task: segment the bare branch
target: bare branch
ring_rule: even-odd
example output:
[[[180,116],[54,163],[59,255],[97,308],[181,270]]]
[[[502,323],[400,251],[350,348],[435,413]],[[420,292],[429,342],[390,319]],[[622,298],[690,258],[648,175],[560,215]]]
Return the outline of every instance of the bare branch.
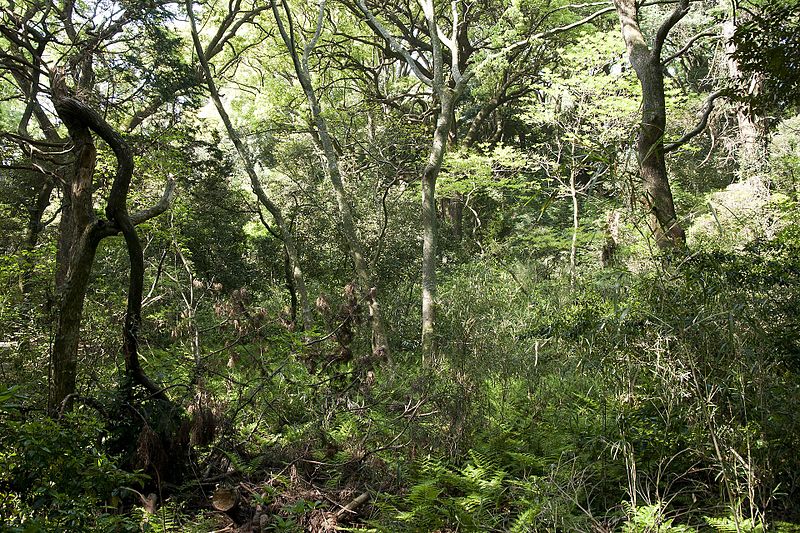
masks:
[[[550,36],[569,31],[588,23],[595,19],[612,12],[615,11],[615,7],[608,7],[597,11],[573,23],[558,27],[533,35],[529,40],[538,39],[542,39]]]
[[[579,20],[569,24],[533,34],[524,39],[515,42],[507,46],[498,54],[494,54],[492,57],[507,53],[512,54],[529,45],[535,40],[543,39],[572,30],[590,22],[595,19],[615,11],[616,7],[605,7]],[[597,5],[594,2],[585,6]],[[603,6],[607,2],[603,2],[598,4]]]
[[[723,89],[710,94],[705,103],[703,113],[700,120],[695,128],[682,136],[681,138],[674,142],[665,145],[663,151],[666,153],[673,151],[685,144],[693,138],[698,135],[706,128],[709,117],[714,108],[714,104],[715,100],[721,97],[727,96],[728,91]]]
[[[315,32],[310,41],[306,45],[303,50],[302,63],[303,69],[306,73],[310,73],[309,66],[309,58],[311,53],[318,43],[322,30],[324,21],[326,0],[319,0],[319,8]]]
[[[672,61],[678,58],[688,51],[694,44],[694,43],[702,38],[707,37],[712,37],[718,34],[715,32],[709,31],[705,31],[700,33],[689,39],[686,43],[681,49],[662,61],[662,64],[665,66]]]
[[[459,65],[460,59],[459,54],[458,31],[458,27],[460,23],[456,0],[451,0],[452,22],[452,37],[446,41],[443,41],[450,50],[451,54],[451,74],[457,85],[462,81],[462,74]]]
[[[674,26],[688,14],[689,10],[689,0],[681,0],[675,8],[668,18],[665,19],[657,31],[653,44],[653,57],[660,58],[661,51],[667,36]]]
[[[174,179],[170,177],[167,181],[163,194],[159,201],[151,207],[132,214],[130,218],[133,225],[138,225],[159,215],[166,211],[169,207],[174,199],[176,187],[176,183]]]
[[[371,11],[366,6],[363,0],[356,0],[356,4],[364,16],[366,17],[369,24],[388,44],[392,51],[402,56],[417,78],[425,84],[432,87],[433,85],[433,80],[424,74],[422,72],[417,62],[411,55],[409,51],[399,43],[377,19]]]

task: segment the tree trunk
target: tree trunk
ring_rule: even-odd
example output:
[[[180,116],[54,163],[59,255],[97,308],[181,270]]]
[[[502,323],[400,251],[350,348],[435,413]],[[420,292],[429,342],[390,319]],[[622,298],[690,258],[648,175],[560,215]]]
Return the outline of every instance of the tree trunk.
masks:
[[[338,158],[328,131],[327,125],[313,91],[307,91],[307,96],[311,109],[326,164],[326,172],[332,184],[340,216],[341,226],[353,263],[355,272],[362,292],[366,291],[366,300],[368,308],[372,333],[372,352],[379,360],[390,359],[388,339],[385,331],[377,294],[377,289],[364,254],[362,244],[356,230],[351,208],[339,168]]]
[[[295,44],[291,14],[287,5],[283,3],[289,22],[290,35],[286,31],[277,8],[277,4],[273,2],[273,13],[283,40],[292,58],[296,73],[307,99],[318,138],[318,143],[323,153],[326,173],[332,185],[340,216],[341,226],[354,267],[360,290],[365,296],[369,314],[372,333],[371,347],[373,355],[379,360],[391,360],[389,344],[379,303],[377,287],[364,253],[361,241],[357,233],[351,207],[343,183],[337,152],[335,148],[312,83],[308,62],[308,57],[315,46],[322,28],[325,3],[320,1],[316,30],[313,38],[305,47],[302,58],[298,55]]]
[[[685,234],[677,219],[672,193],[666,170],[663,139],[666,127],[666,112],[664,92],[664,82],[662,66],[658,59],[651,57],[644,61],[638,62],[639,66],[636,70],[641,83],[643,98],[642,120],[637,145],[638,158],[644,189],[643,203],[650,215],[650,227],[659,249],[682,248],[685,244]]]
[[[616,252],[619,245],[620,235],[620,213],[616,208],[607,214],[606,221],[605,232],[606,232],[604,245],[601,251],[601,256],[600,261],[603,269],[614,265]]]
[[[447,146],[447,137],[450,130],[455,100],[455,95],[451,89],[442,87],[441,93],[440,110],[427,163],[422,176],[422,215],[423,237],[422,280],[422,354],[423,362],[434,363],[436,355],[436,345],[435,332],[437,283],[436,276],[438,235],[437,230],[437,215],[435,193],[436,182]]]
[[[382,38],[392,51],[404,59],[409,68],[420,81],[431,88],[440,108],[427,163],[421,177],[422,195],[423,250],[422,269],[422,359],[424,363],[434,364],[436,351],[435,332],[436,306],[437,218],[435,191],[436,182],[446,150],[457,99],[472,75],[466,63],[462,64],[459,59],[461,39],[466,37],[466,33],[459,33],[466,27],[457,21],[457,1],[451,4],[453,16],[453,30],[451,36],[443,41],[440,37],[441,29],[436,22],[436,10],[433,0],[419,0],[427,27],[427,34],[430,39],[430,57],[425,57],[425,61],[419,61],[387,31],[366,6],[364,0],[356,0],[358,9],[374,32]],[[443,42],[450,52],[451,63],[446,79],[443,49]],[[417,57],[423,57],[426,53],[419,53]]]
[[[454,192],[449,198],[442,198],[440,202],[442,217],[446,219],[450,226],[452,240],[457,243],[461,241],[463,237],[463,214],[465,198],[461,192]]]
[[[761,173],[766,156],[764,138],[764,128],[759,124],[761,120],[746,108],[744,104],[738,102],[736,112],[738,131],[738,144],[739,152],[737,156],[740,178],[746,179],[753,174],[757,175]],[[730,78],[734,83],[747,85],[748,94],[754,94],[758,92],[759,86],[759,80],[755,76],[748,80],[743,79],[744,75],[739,68],[738,62],[734,57],[736,47],[733,38],[736,28],[734,21],[729,19],[723,23],[723,38],[725,46],[726,60]]]
[[[92,228],[87,228],[70,261],[70,275],[61,288],[59,298],[57,327],[54,340],[52,357],[53,365],[53,387],[50,406],[51,412],[59,412],[62,402],[76,391],[77,364],[81,322],[88,282],[99,239]]]
[[[94,233],[92,225],[94,217],[92,209],[92,180],[96,162],[96,150],[89,128],[65,117],[61,117],[70,130],[76,162],[70,177],[63,187],[63,210],[57,247],[56,286],[58,302],[58,318],[54,341],[52,358],[53,386],[50,409],[56,413],[61,407],[61,403],[76,390],[78,347],[83,307],[90,273],[99,239]]]
[[[666,113],[663,68],[661,60],[661,48],[669,31],[688,11],[688,0],[682,0],[670,17],[665,20],[659,28],[652,49],[648,48],[638,23],[638,8],[634,0],[613,0],[621,21],[623,35],[631,63],[641,84],[643,104],[642,117],[637,144],[637,153],[644,192],[642,201],[649,214],[649,225],[658,247],[663,250],[685,247],[685,232],[678,222],[664,158],[664,135],[666,127]]]
[[[493,98],[482,107],[474,118],[467,133],[464,138],[462,145],[468,148],[472,147],[477,142],[481,129],[487,120],[491,115],[501,104],[499,97]]]

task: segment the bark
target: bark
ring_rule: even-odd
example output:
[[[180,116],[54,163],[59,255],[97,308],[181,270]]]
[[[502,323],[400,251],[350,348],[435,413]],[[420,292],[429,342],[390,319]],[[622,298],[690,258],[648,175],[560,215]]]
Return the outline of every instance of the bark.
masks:
[[[197,32],[196,23],[193,11],[192,0],[186,0],[186,8],[190,21],[193,43],[213,102],[224,124],[230,139],[240,156],[250,180],[251,186],[259,201],[271,214],[280,233],[286,253],[289,257],[294,287],[297,292],[302,310],[302,318],[304,331],[310,331],[313,321],[304,278],[295,241],[279,207],[269,198],[263,189],[255,169],[255,160],[246,144],[242,141],[222,103],[216,84],[213,79],[207,57]]]
[[[78,348],[82,315],[88,282],[97,247],[100,239],[95,226],[85,228],[84,233],[74,245],[69,264],[70,273],[63,282],[59,290],[58,318],[53,347],[53,387],[50,405],[51,410],[58,410],[64,400],[75,393],[76,387]]]
[[[138,355],[138,332],[141,321],[141,308],[144,266],[142,248],[126,205],[133,168],[133,153],[120,135],[96,112],[54,84],[54,106],[59,116],[66,126],[75,147],[76,162],[72,177],[65,185],[64,195],[70,206],[67,228],[62,224],[63,231],[59,245],[61,263],[58,268],[61,278],[57,286],[60,292],[58,324],[53,347],[53,394],[51,406],[58,410],[64,400],[75,392],[78,348],[82,315],[89,278],[98,245],[103,238],[121,233],[125,240],[130,262],[128,300],[123,330],[123,349],[126,373],[130,384],[138,383],[150,392],[152,396],[168,401],[164,392],[149,379],[140,366]],[[92,210],[92,181],[96,163],[96,151],[91,132],[101,137],[112,149],[117,159],[117,169],[105,211],[107,220],[99,220]],[[153,216],[160,213],[151,210]]]
[[[370,319],[372,334],[372,353],[379,360],[391,360],[389,344],[379,303],[377,286],[364,253],[363,245],[357,233],[351,207],[344,186],[337,153],[312,82],[308,62],[309,55],[315,46],[320,34],[324,16],[325,0],[320,2],[316,31],[314,37],[305,47],[302,58],[297,51],[291,13],[286,3],[282,3],[287,19],[288,29],[284,26],[276,3],[272,4],[273,13],[283,41],[291,55],[296,74],[304,92],[309,105],[313,122],[326,165],[326,173],[332,185],[340,216],[340,223],[354,267],[360,290],[365,293]]]
[[[648,47],[638,23],[638,8],[634,0],[614,0],[622,27],[622,32],[627,48],[630,62],[636,73],[641,85],[643,102],[641,123],[637,143],[638,160],[644,189],[642,201],[649,214],[649,224],[657,245],[662,250],[681,248],[685,247],[685,232],[678,222],[664,158],[664,135],[666,127],[666,107],[665,103],[663,65],[661,61],[661,51],[667,35],[671,29],[688,11],[688,0],[682,0],[669,17],[662,22],[654,39],[652,49]]]
[[[437,216],[435,194],[436,183],[447,146],[447,137],[451,127],[451,119],[455,102],[455,94],[448,88],[442,86],[440,108],[427,163],[422,176],[422,215],[423,237],[422,280],[422,347],[423,361],[432,363],[435,357],[436,349],[435,331],[437,282],[436,277],[438,234],[437,236]]]
[[[739,164],[740,178],[745,179],[751,174],[757,174],[761,172],[766,156],[764,138],[765,133],[760,118],[756,116],[742,103],[738,103],[736,111],[738,130],[738,149],[737,160]],[[746,81],[734,56],[736,52],[736,45],[732,38],[737,28],[733,20],[728,20],[723,23],[723,36],[725,47],[726,61],[730,78],[735,84],[747,86],[748,94],[754,94],[758,92],[759,86],[759,80],[755,76]]]

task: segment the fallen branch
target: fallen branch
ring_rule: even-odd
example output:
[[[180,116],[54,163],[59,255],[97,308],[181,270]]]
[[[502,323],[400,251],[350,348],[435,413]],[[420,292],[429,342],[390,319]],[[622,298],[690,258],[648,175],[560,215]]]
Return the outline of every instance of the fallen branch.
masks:
[[[370,495],[368,492],[364,492],[346,505],[336,513],[336,517],[338,518],[348,513],[353,513],[354,515],[356,509],[365,503],[370,499]]]

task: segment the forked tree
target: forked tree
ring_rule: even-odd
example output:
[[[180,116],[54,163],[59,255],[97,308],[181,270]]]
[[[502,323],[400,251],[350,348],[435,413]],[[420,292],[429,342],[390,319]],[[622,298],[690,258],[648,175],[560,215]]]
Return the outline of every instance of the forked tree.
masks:
[[[0,70],[14,82],[11,91],[26,105],[16,134],[6,133],[29,157],[30,170],[38,172],[42,178],[29,225],[27,247],[33,247],[42,228],[42,216],[50,201],[50,190],[60,188],[61,200],[57,214],[58,224],[55,277],[57,322],[52,349],[52,389],[50,393],[50,411],[55,413],[68,406],[76,391],[79,345],[84,305],[97,249],[103,238],[122,234],[131,264],[122,342],[127,387],[140,384],[154,397],[168,400],[163,390],[148,378],[139,363],[138,348],[144,266],[142,247],[135,226],[166,211],[174,192],[174,183],[170,180],[160,201],[152,207],[130,214],[128,208],[134,160],[130,145],[105,116],[112,104],[101,96],[98,84],[109,84],[114,73],[102,71],[104,59],[100,56],[114,46],[114,42],[134,42],[119,39],[124,32],[135,32],[157,12],[158,5],[145,10],[135,3],[107,16],[91,15],[73,1],[55,2],[32,0],[2,8]],[[111,150],[117,163],[102,215],[98,213],[99,180],[97,139],[105,142]],[[30,123],[32,116],[42,134],[36,134]]]
[[[709,95],[698,126],[674,142],[666,144],[664,138],[666,130],[665,67],[668,60],[675,59],[675,54],[666,60],[662,56],[667,38],[671,30],[690,12],[690,0],[679,0],[673,10],[659,25],[649,45],[640,25],[641,3],[635,0],[613,0],[621,23],[622,35],[627,48],[629,60],[641,85],[642,95],[642,113],[637,142],[637,156],[643,188],[642,203],[648,214],[648,223],[657,245],[661,250],[682,249],[686,243],[686,235],[676,213],[673,195],[666,167],[665,154],[677,148],[705,129],[715,99],[723,95],[723,91],[717,91]]]

